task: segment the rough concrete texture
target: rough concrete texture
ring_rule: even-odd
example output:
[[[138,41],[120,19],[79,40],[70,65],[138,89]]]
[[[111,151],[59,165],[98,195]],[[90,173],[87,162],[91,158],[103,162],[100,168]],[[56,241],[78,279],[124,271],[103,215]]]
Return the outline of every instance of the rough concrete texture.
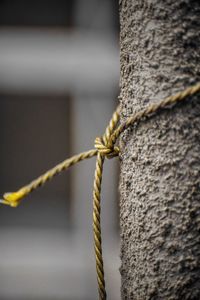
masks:
[[[136,300],[159,299],[175,300],[200,299],[200,96],[196,96],[175,107],[161,111],[155,115],[142,121],[122,135],[120,141],[121,152],[120,207],[121,249],[122,299],[132,299]],[[166,0],[121,0],[120,4],[121,74],[121,92],[120,96],[122,121],[135,112],[152,102],[181,90],[200,80],[200,1]]]

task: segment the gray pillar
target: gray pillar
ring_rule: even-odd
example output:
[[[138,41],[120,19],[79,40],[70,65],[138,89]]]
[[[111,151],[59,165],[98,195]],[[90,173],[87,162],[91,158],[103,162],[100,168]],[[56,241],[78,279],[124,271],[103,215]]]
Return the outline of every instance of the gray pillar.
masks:
[[[146,300],[151,299],[200,299],[200,220],[199,216],[200,206],[200,142],[199,138],[200,126],[200,98],[197,96],[171,109],[167,109],[145,120],[132,129],[127,130],[121,137],[121,182],[120,189],[121,193],[120,208],[121,240],[121,251],[122,299]],[[200,1],[172,1],[122,0],[120,6],[121,34],[121,113],[122,121],[135,112],[152,102],[181,90],[200,80]]]

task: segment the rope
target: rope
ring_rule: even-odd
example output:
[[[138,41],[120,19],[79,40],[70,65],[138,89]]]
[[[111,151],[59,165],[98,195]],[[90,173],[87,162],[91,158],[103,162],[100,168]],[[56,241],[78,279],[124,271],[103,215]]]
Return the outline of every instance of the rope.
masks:
[[[99,300],[106,300],[107,296],[106,295],[103,260],[102,253],[101,226],[101,221],[100,217],[101,213],[101,185],[103,170],[103,166],[105,158],[112,158],[119,155],[119,148],[115,144],[118,138],[123,131],[135,123],[140,121],[145,117],[149,116],[170,105],[172,105],[182,101],[189,97],[194,95],[200,92],[200,83],[197,84],[166,98],[151,104],[142,110],[135,113],[123,123],[117,127],[119,120],[119,106],[114,113],[107,127],[103,136],[95,138],[95,149],[90,150],[71,157],[62,162],[33,181],[29,184],[25,186],[13,193],[7,193],[3,195],[3,200],[0,200],[1,203],[8,205],[12,207],[17,207],[23,198],[39,187],[43,185],[57,175],[71,166],[83,160],[96,156],[96,166],[94,178],[93,197],[93,226],[94,244],[96,263],[97,280],[98,284]]]
[[[59,174],[63,171],[67,169],[71,166],[79,162],[80,161],[96,156],[98,151],[94,149],[95,150],[90,150],[71,157],[71,158],[67,159],[48,171],[27,185],[23,187],[17,191],[12,193],[5,193],[3,196],[4,200],[1,200],[1,203],[8,205],[12,207],[17,207],[22,199],[33,191],[39,187],[44,185],[47,181],[51,180],[54,176]]]
[[[119,106],[114,113],[110,122],[106,129],[105,133],[102,138],[95,138],[95,147],[98,151],[96,162],[96,166],[94,178],[93,195],[93,226],[94,244],[96,263],[97,279],[98,283],[99,299],[100,300],[106,299],[106,293],[104,275],[104,270],[102,253],[101,230],[101,221],[100,217],[101,209],[101,185],[103,170],[103,164],[106,156],[107,158],[111,158],[118,155],[119,151],[118,147],[109,148],[106,146],[110,139],[111,135],[117,124],[119,120]]]

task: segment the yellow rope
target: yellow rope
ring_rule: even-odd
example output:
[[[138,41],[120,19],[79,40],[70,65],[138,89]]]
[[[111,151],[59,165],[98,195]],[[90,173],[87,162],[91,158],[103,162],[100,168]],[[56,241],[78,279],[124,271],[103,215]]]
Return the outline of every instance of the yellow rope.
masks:
[[[90,158],[97,155],[97,150],[93,149],[95,150],[90,150],[71,157],[71,158],[67,159],[48,171],[27,185],[18,190],[18,191],[10,193],[5,193],[3,196],[4,200],[1,203],[9,205],[12,207],[17,207],[22,199],[33,191],[39,187],[43,185],[48,181],[50,180],[56,175],[67,169],[71,166],[79,162],[80,161]]]
[[[137,112],[130,117],[115,130],[111,136],[110,141],[109,139],[108,147],[112,148],[121,133],[130,126],[135,123],[141,120],[145,117],[150,115],[165,107],[182,101],[186,99],[187,97],[192,96],[200,92],[200,83],[195,84],[197,85],[191,86],[182,91],[170,96],[163,99],[157,102],[152,103],[142,110]]]
[[[114,113],[106,130],[103,136],[95,139],[95,149],[84,152],[67,159],[42,175],[34,181],[18,190],[17,192],[4,194],[3,198],[0,202],[14,207],[18,206],[22,198],[26,196],[34,190],[43,185],[50,180],[56,175],[67,169],[78,162],[92,157],[97,155],[94,180],[93,199],[93,221],[94,243],[98,286],[99,294],[99,300],[106,300],[106,294],[103,263],[101,239],[101,222],[100,218],[101,210],[100,198],[101,192],[101,185],[103,170],[103,165],[105,158],[110,158],[119,155],[119,148],[115,146],[116,141],[121,133],[130,126],[148,116],[169,105],[175,104],[185,99],[189,96],[192,96],[200,92],[200,83],[197,84],[166,98],[151,104],[142,110],[134,114],[123,123],[117,127],[119,119],[119,106]]]
[[[102,253],[101,236],[101,221],[100,217],[101,209],[101,185],[103,170],[103,165],[105,156],[109,158],[116,156],[119,152],[119,149],[117,147],[109,148],[106,146],[109,141],[110,137],[116,126],[119,120],[119,106],[116,111],[113,115],[107,128],[106,129],[105,133],[102,138],[95,138],[95,147],[98,151],[96,162],[96,166],[94,178],[93,199],[93,227],[94,243],[96,263],[97,278],[98,284],[99,296],[99,300],[106,299],[106,294],[104,274],[104,270]]]

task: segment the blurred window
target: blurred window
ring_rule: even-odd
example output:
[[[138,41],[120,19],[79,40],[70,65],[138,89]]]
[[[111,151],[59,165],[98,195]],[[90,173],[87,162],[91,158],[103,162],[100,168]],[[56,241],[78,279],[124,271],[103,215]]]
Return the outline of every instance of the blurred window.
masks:
[[[25,0],[19,0],[15,1],[11,0],[2,0],[0,3],[0,25],[9,26],[9,25],[14,26],[66,26],[71,26],[73,17],[73,1],[59,0],[34,0],[29,1]]]
[[[46,96],[2,95],[0,98],[0,125],[1,147],[0,164],[1,194],[5,191],[14,191],[37,177],[50,168],[70,155],[70,97],[58,97]],[[13,225],[18,226],[66,227],[69,225],[70,207],[70,173],[68,172],[56,178],[37,191],[33,193],[29,199],[24,201],[18,208],[13,210],[6,207],[1,207],[0,214],[0,225],[9,226]]]

